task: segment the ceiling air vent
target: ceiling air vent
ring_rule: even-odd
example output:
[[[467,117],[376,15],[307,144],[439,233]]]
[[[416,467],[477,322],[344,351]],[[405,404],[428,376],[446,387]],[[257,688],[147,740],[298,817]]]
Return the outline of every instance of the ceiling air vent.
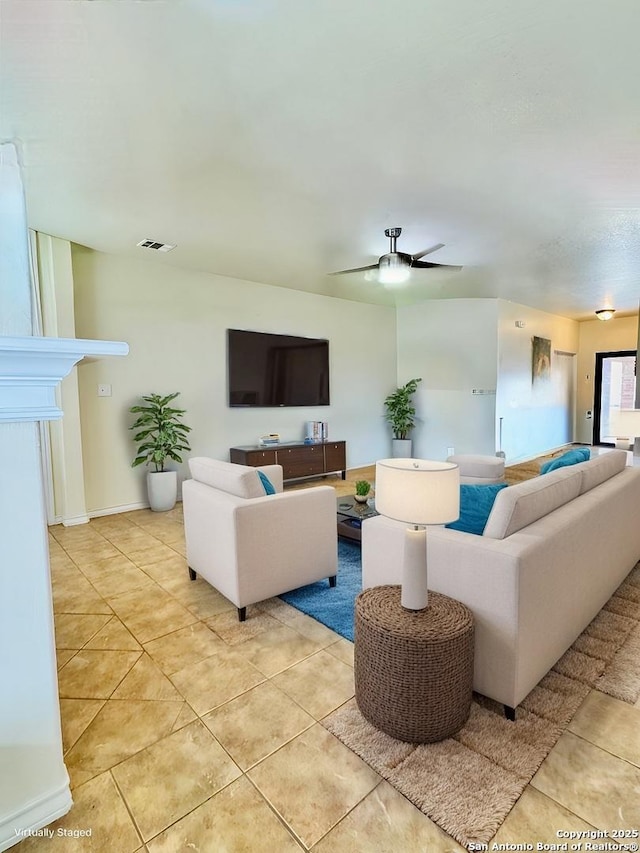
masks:
[[[169,252],[177,246],[169,244],[166,244],[156,241],[149,239],[144,239],[137,244],[137,246],[151,249],[163,252]]]

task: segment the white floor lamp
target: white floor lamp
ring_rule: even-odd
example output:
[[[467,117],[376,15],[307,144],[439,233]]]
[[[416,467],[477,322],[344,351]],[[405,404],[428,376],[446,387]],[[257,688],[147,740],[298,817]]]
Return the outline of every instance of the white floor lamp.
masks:
[[[396,459],[379,460],[376,464],[376,509],[381,515],[413,525],[405,534],[402,574],[401,604],[407,610],[422,610],[428,606],[426,543],[426,525],[438,525],[453,521],[459,517],[460,495],[460,478],[458,466],[454,463],[417,459]]]

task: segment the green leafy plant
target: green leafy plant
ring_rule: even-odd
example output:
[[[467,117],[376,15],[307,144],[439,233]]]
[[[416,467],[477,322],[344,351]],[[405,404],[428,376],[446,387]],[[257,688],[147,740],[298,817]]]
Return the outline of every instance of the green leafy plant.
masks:
[[[371,486],[369,482],[364,480],[358,480],[355,484],[356,495],[361,496],[367,496],[371,490]]]
[[[138,418],[129,428],[134,431],[133,439],[138,445],[137,454],[131,465],[136,467],[142,464],[155,465],[155,472],[163,472],[166,458],[182,463],[182,453],[191,449],[186,437],[191,428],[182,423],[181,419],[186,410],[171,407],[170,403],[178,396],[179,392],[164,396],[153,394],[141,397],[146,405],[137,405],[130,408],[131,413],[138,414]]]
[[[398,388],[384,400],[386,421],[391,425],[395,439],[407,439],[409,433],[415,425],[415,415],[416,411],[412,403],[412,396],[416,390],[421,378],[410,379],[404,386]]]

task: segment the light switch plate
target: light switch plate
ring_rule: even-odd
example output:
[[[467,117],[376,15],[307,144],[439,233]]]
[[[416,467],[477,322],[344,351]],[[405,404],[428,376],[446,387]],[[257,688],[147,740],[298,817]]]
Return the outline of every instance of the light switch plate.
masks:
[[[97,389],[98,387],[97,395],[100,397],[110,397],[112,394],[112,388],[111,384],[98,384]]]

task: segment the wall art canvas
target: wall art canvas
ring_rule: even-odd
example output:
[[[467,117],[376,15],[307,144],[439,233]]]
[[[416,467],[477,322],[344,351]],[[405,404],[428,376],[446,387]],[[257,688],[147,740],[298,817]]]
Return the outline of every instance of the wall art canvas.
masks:
[[[532,384],[550,379],[551,370],[551,343],[550,339],[532,336]]]

